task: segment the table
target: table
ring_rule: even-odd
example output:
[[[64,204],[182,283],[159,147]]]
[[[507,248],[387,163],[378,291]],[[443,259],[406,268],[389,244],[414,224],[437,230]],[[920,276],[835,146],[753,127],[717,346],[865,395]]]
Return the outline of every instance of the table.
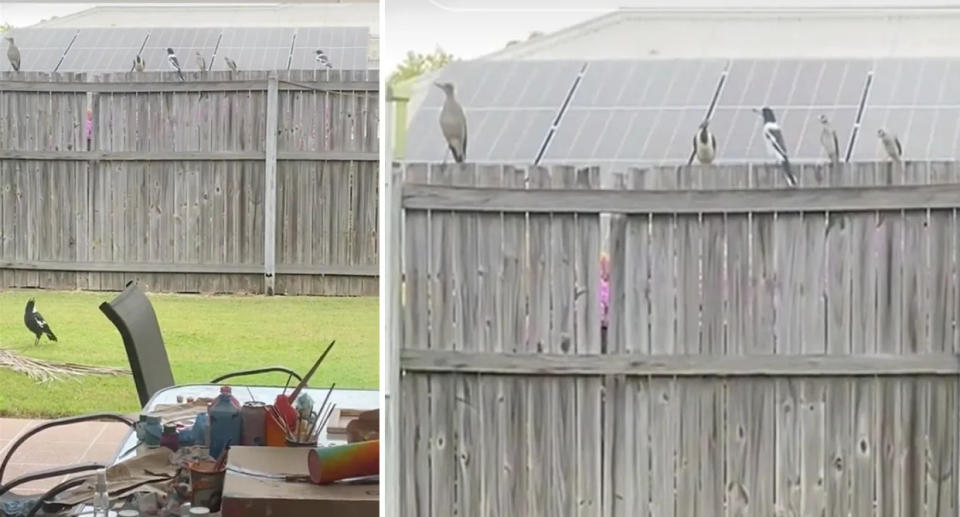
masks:
[[[222,385],[206,384],[195,384],[168,387],[155,393],[141,411],[152,411],[162,404],[176,404],[178,395],[184,399],[205,397],[214,398],[219,395],[219,391]],[[379,408],[379,390],[344,389],[334,388],[327,404],[336,404],[338,408],[346,408],[362,410],[373,410]],[[259,401],[272,404],[278,394],[283,392],[285,388],[278,386],[232,386],[232,394],[241,404],[251,401]],[[136,457],[138,439],[132,430],[118,449],[113,463]],[[329,389],[329,387],[306,387],[303,391],[308,392],[317,404],[321,404]],[[92,507],[82,507],[71,515],[92,515]],[[345,443],[345,438],[326,439],[322,436],[320,442],[336,444]],[[287,394],[292,391],[294,387],[288,387]]]
[[[155,393],[141,411],[150,411],[162,404],[176,404],[178,395],[184,399],[205,397],[214,398],[218,396],[221,385],[205,384],[171,386]],[[362,410],[379,409],[379,392],[375,390],[362,390],[333,388],[328,404],[336,404],[338,408],[348,408]],[[271,405],[277,396],[283,392],[285,388],[278,386],[233,386],[232,395],[242,404],[251,401],[260,401]],[[114,463],[136,456],[137,436],[131,431],[116,453]],[[304,389],[317,404],[321,404],[329,389],[329,387],[309,387]],[[346,438],[326,439],[322,434],[320,442],[337,444],[346,443]],[[287,394],[292,391],[294,387],[288,387]]]

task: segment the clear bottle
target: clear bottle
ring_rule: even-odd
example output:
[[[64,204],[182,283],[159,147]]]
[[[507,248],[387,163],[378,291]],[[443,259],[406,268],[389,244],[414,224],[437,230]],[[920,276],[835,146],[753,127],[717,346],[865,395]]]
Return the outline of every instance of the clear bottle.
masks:
[[[106,470],[102,468],[96,472],[96,485],[93,503],[94,509],[94,516],[100,516],[107,517],[109,514],[110,504],[106,478]]]

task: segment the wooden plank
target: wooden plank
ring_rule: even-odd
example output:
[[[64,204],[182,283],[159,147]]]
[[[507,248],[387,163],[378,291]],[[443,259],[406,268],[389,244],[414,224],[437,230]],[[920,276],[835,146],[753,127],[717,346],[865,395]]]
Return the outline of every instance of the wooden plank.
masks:
[[[952,209],[960,206],[960,184],[916,185],[889,187],[836,187],[817,189],[751,189],[747,190],[687,191],[666,189],[662,192],[644,191],[585,191],[565,190],[554,192],[542,190],[464,189],[416,184],[406,184],[403,193],[403,205],[408,209],[472,210],[486,212],[621,213],[688,214],[701,212],[762,213],[789,211],[868,211],[898,209]]]
[[[61,82],[6,80],[0,78],[0,90],[11,92],[37,93],[42,92],[67,92],[80,93],[89,92],[119,94],[194,92],[264,91],[269,89],[268,79],[226,81],[206,80],[194,80],[183,82],[175,80],[159,82],[133,81],[85,82],[85,76],[81,75],[78,82]],[[379,91],[379,84],[375,81],[339,81],[309,82],[281,80],[277,89],[284,90],[344,91],[353,91],[374,92]]]
[[[772,459],[774,422],[773,400],[774,390],[772,381],[757,379],[738,379],[727,384],[727,408],[726,453],[727,470],[726,515],[769,515],[774,512]]]
[[[955,375],[960,373],[960,358],[952,354],[921,354],[905,356],[886,354],[856,355],[830,355],[818,354],[783,356],[769,354],[747,355],[617,354],[525,354],[423,350],[423,343],[408,342],[401,358],[404,368],[414,371],[547,375],[594,375],[715,376],[833,376],[912,375]]]
[[[276,73],[271,73],[268,77],[267,109],[265,114],[267,129],[265,160],[264,202],[264,291],[268,296],[274,294],[276,279],[277,209],[277,163],[276,159],[277,145],[278,109],[278,82]]]
[[[676,380],[668,378],[650,378],[650,422],[649,426],[651,458],[650,467],[650,514],[661,516],[676,516],[676,498],[674,492],[677,474],[674,457],[678,450],[678,440],[680,432],[680,420],[681,410],[676,391]]]
[[[552,450],[555,437],[553,433],[542,434],[536,431],[556,424],[553,420],[556,384],[556,380],[546,380],[538,384],[528,382],[526,396],[526,418],[528,422],[526,438],[529,444],[529,464],[543,466],[530,470],[525,515],[549,517],[550,502],[553,497],[553,465]],[[550,312],[550,272],[548,268],[553,250],[550,240],[550,215],[532,214],[528,218],[526,262],[529,268],[529,288],[526,344],[524,348],[529,353],[541,353],[547,350],[551,323]],[[530,167],[528,171],[528,183],[530,188],[543,188],[550,185],[551,178],[547,169],[540,167]]]

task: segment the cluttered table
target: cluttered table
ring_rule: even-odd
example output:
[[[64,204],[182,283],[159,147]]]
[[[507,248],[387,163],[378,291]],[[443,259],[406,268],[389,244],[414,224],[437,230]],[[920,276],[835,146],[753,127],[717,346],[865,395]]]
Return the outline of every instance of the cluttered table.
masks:
[[[142,411],[148,413],[164,406],[172,406],[178,404],[178,400],[184,400],[203,398],[215,398],[219,393],[220,385],[196,384],[169,387],[155,393]],[[379,392],[375,390],[364,390],[335,388],[330,395],[330,404],[335,404],[337,408],[356,410],[373,410],[379,408]],[[257,402],[272,403],[280,393],[291,391],[281,386],[237,386],[233,391],[233,396],[242,404],[249,402]],[[137,436],[131,432],[117,451],[115,462],[126,460],[136,455]],[[341,444],[347,441],[346,435],[325,433],[320,440],[322,444]],[[315,400],[323,400],[329,388],[308,388],[303,390]]]
[[[316,388],[303,387],[302,392],[317,402],[324,400],[331,413],[313,447],[289,447],[237,446],[230,448],[229,460],[222,485],[223,503],[222,516],[243,515],[277,515],[317,511],[363,515],[376,515],[379,496],[377,480],[339,483],[322,486],[306,482],[310,476],[307,466],[309,452],[316,447],[342,446],[348,442],[346,426],[361,413],[379,408],[379,392],[375,390]],[[177,421],[183,414],[183,425],[192,425],[199,407],[220,394],[221,385],[198,384],[169,387],[156,393],[142,410],[141,415],[164,414],[164,421]],[[289,394],[292,389],[279,386],[237,386],[232,389],[232,395],[241,406],[254,401],[270,405],[280,394]],[[113,465],[137,460],[140,454],[154,454],[145,449],[136,433],[131,432],[118,449]],[[71,515],[93,515],[93,507],[81,504]]]
[[[156,391],[142,410],[132,432],[125,438],[111,466],[70,480],[71,487],[46,503],[48,508],[77,508],[73,514],[174,517],[199,514],[224,517],[264,517],[280,515],[332,515],[377,516],[379,499],[379,391],[307,387],[308,382],[336,342],[332,342],[295,387],[281,386],[180,385]]]

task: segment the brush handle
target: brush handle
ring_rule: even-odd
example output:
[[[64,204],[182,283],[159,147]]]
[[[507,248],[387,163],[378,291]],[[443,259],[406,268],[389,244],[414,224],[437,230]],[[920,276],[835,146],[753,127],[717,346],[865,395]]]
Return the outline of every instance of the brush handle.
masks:
[[[336,341],[332,340],[326,349],[310,370],[302,379],[290,396],[288,400],[295,400],[300,392],[307,384],[309,380],[323,361],[334,345]]]

